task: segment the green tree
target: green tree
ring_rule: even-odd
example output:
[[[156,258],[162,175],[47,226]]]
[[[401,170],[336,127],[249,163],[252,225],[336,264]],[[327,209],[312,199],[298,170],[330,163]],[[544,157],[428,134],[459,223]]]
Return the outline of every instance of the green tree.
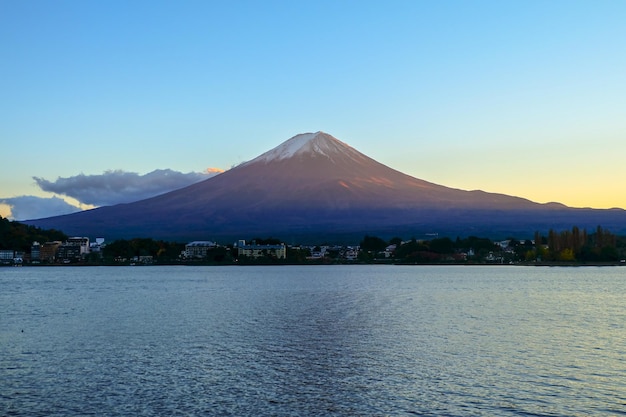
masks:
[[[162,262],[169,262],[177,259],[179,255],[184,248],[183,244],[172,242],[158,241],[148,238],[137,238],[129,240],[121,239],[107,244],[103,250],[103,255],[108,263],[119,257],[129,259],[138,256],[152,256],[156,259]]]
[[[400,261],[407,262],[417,262],[418,258],[421,259],[421,254],[429,252],[430,249],[424,242],[418,241],[414,238],[411,241],[407,242],[396,248],[395,254],[395,258]]]
[[[290,262],[301,263],[306,262],[307,258],[311,256],[311,252],[309,248],[300,248],[296,249],[287,247],[287,258]]]
[[[430,251],[434,252],[438,254],[449,254],[454,253],[454,244],[452,240],[446,237],[444,238],[440,238],[431,240],[428,244]]]
[[[218,246],[207,250],[206,258],[207,262],[218,263],[233,262],[232,261],[231,251],[227,248],[222,246]]]
[[[378,237],[366,235],[360,243],[360,247],[363,251],[367,251],[376,252],[384,250],[388,246],[386,242],[382,239]]]
[[[67,240],[68,236],[62,232],[54,229],[47,230],[13,221],[0,217],[0,249],[16,250],[26,252],[30,252],[31,245],[35,241],[43,243],[50,241],[63,241]]]
[[[575,254],[573,248],[566,248],[562,250],[561,250],[558,256],[558,260],[561,261],[565,261],[570,262],[575,260]]]

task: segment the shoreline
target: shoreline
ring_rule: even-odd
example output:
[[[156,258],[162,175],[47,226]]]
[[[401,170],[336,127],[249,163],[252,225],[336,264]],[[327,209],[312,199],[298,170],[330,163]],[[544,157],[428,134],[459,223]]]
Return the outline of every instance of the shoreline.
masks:
[[[101,263],[37,264],[28,264],[0,265],[0,269],[4,267],[25,267],[29,268],[33,267],[37,268],[58,267],[138,267],[163,266],[202,266],[206,267],[225,266],[315,266],[342,265],[379,265],[402,266],[491,266],[495,267],[508,266],[547,267],[615,267],[626,266],[626,262],[622,261],[615,261],[613,262],[599,262],[589,263],[567,262],[533,262],[501,263],[414,263],[392,262],[338,262],[292,263],[287,262],[281,263],[201,263],[190,263],[170,262],[145,264],[115,263]]]

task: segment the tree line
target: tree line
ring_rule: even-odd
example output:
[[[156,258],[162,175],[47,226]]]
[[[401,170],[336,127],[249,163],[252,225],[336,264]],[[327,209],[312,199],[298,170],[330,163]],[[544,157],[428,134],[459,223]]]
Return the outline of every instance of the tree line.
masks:
[[[577,227],[573,227],[571,230],[557,231],[551,229],[548,233],[547,237],[535,235],[535,242],[542,242],[536,245],[535,251],[529,255],[548,261],[581,262],[611,262],[623,259],[626,245],[626,238],[617,236],[598,225],[594,233],[588,233],[585,229],[581,230]]]
[[[461,238],[438,237],[430,239],[420,239],[412,238],[407,240],[397,237],[387,240],[376,236],[366,235],[359,243],[360,250],[358,261],[366,263],[384,260],[400,263],[481,263],[487,261],[506,263],[515,262],[616,262],[626,257],[626,237],[617,236],[599,226],[591,233],[577,227],[563,231],[549,230],[546,235],[536,231],[533,239],[519,240],[513,237],[505,238],[506,248],[497,242],[485,237],[472,236]],[[129,240],[121,239],[108,243],[103,250],[103,257],[105,261],[111,262],[116,258],[130,259],[138,256],[153,256],[156,262],[170,262],[178,260],[186,244],[145,238],[138,238]],[[205,261],[209,263],[230,263],[237,259],[237,252],[231,245],[215,247],[208,251]],[[306,263],[311,253],[308,248],[288,248],[287,257],[289,263]],[[255,238],[257,244],[278,244],[282,240],[275,238]],[[327,256],[333,260],[340,260],[340,253],[335,249],[328,249]],[[384,252],[391,245],[396,246],[388,253]]]
[[[388,240],[375,236],[367,235],[359,242],[360,250],[358,262],[375,262],[383,260],[400,263],[491,262],[550,262],[589,263],[616,262],[626,258],[626,236],[618,236],[599,226],[591,232],[575,226],[570,229],[559,231],[550,229],[546,235],[535,231],[533,239],[519,240],[513,237],[506,238],[507,247],[505,248],[488,238],[472,236],[461,238],[437,237],[430,239],[420,239],[412,238],[407,240],[397,237]],[[129,240],[121,239],[106,244],[101,255],[90,254],[90,261],[104,260],[112,263],[116,257],[129,259],[140,256],[152,256],[158,263],[177,261],[185,247],[184,243],[170,242],[148,238],[137,238]],[[33,242],[66,241],[69,236],[58,230],[45,230],[0,217],[0,249],[18,250],[28,253]],[[237,259],[237,252],[231,247],[218,246],[208,252],[206,261],[210,263],[229,263]],[[305,263],[311,254],[309,249],[288,248],[288,262]],[[276,244],[282,242],[276,238],[255,238],[258,244]],[[326,255],[333,260],[340,260],[340,253],[335,249],[329,249]],[[394,250],[386,251],[392,244]]]
[[[366,235],[360,244],[362,250],[361,258],[366,261],[389,256],[382,252],[391,245],[396,245],[392,256],[395,261],[411,263],[472,262],[479,262],[487,260],[505,262],[568,262],[573,263],[616,262],[626,258],[626,237],[617,236],[599,226],[591,233],[574,226],[571,230],[557,231],[551,228],[546,235],[536,232],[533,239],[519,240],[511,236],[504,240],[505,244],[488,239],[474,236],[453,240],[447,237],[422,240],[412,239],[406,242],[397,237],[387,241],[375,236]]]
[[[487,238],[472,236],[465,238],[458,237],[454,240],[448,237],[428,239],[412,239],[405,241],[398,236],[386,241],[379,237],[366,235],[360,243],[361,252],[360,259],[364,261],[379,259],[383,256],[391,258],[396,261],[408,263],[431,263],[473,261],[486,258],[489,254],[502,249],[494,242]],[[390,254],[381,252],[390,246],[396,246]]]
[[[52,241],[66,241],[69,237],[61,231],[53,229],[47,230],[17,222],[9,220],[0,216],[0,250],[14,250],[29,253],[33,242],[38,242],[42,243]]]

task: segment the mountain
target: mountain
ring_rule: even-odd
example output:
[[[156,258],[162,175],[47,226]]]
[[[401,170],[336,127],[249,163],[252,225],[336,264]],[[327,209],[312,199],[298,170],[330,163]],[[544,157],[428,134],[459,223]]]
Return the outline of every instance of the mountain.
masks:
[[[213,240],[276,236],[289,241],[344,241],[368,234],[409,237],[432,233],[451,236],[475,234],[485,236],[530,236],[535,230],[568,229],[575,225],[584,228],[594,228],[599,224],[615,233],[626,232],[626,211],[620,209],[602,210],[570,208],[557,203],[539,204],[526,199],[501,194],[454,189],[412,177],[381,164],[328,134],[317,132],[297,135],[258,157],[204,181],[162,195],[131,203],[105,207],[62,216],[26,221],[26,223],[44,228],[56,228],[72,235],[103,236],[108,239],[138,237],[150,237],[171,240],[209,239]]]

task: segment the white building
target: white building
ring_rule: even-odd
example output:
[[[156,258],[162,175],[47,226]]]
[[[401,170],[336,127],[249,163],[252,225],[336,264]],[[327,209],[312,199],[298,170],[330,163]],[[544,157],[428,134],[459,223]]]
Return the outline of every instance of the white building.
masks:
[[[68,238],[65,244],[67,245],[78,246],[80,247],[80,254],[81,256],[89,253],[90,251],[90,242],[88,237],[72,237]]]
[[[0,262],[4,263],[8,263],[13,262],[13,260],[15,256],[15,251],[11,250],[0,250]]]
[[[237,245],[238,255],[241,256],[246,256],[254,259],[269,256],[274,257],[278,259],[286,259],[286,247],[284,243],[276,245],[268,245],[246,244],[245,240],[239,240]]]
[[[41,258],[41,245],[38,241],[34,241],[31,246],[31,261],[39,261]]]
[[[187,258],[204,258],[207,256],[207,252],[211,249],[217,247],[217,243],[210,241],[194,241],[189,243],[185,247],[184,256]]]

